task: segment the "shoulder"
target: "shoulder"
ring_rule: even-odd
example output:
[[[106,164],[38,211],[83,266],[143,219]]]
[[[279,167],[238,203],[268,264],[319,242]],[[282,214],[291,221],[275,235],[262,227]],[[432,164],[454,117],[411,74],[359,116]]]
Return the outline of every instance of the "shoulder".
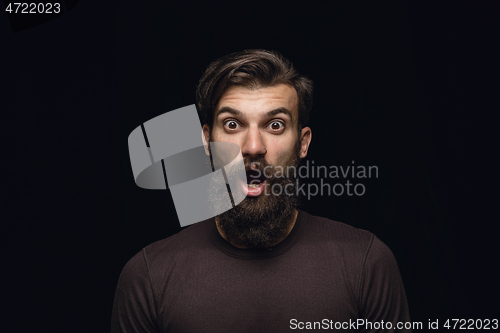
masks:
[[[194,224],[167,238],[155,242],[145,247],[143,250],[144,255],[147,261],[151,264],[159,261],[163,261],[167,258],[172,258],[182,259],[187,257],[198,251],[211,247],[211,244],[207,236],[208,225],[214,221],[210,220],[207,220]]]
[[[207,220],[192,225],[171,236],[150,244],[145,247],[130,259],[125,266],[122,272],[122,276],[141,276],[150,274],[155,268],[162,267],[168,262],[170,263],[176,260],[181,260],[188,259],[194,253],[205,247],[211,246],[206,235],[207,225],[211,220]]]
[[[315,248],[323,248],[330,253],[334,253],[338,258],[360,269],[367,264],[376,264],[383,263],[387,265],[395,262],[394,256],[388,246],[375,236],[372,232],[362,229],[334,220],[305,213],[306,219],[303,235],[307,242],[314,245]]]
[[[358,248],[362,251],[367,249],[376,237],[374,234],[366,230],[360,229],[342,222],[336,221],[328,218],[316,216],[306,213],[306,221],[305,236],[314,237],[317,241],[324,242],[353,250]]]

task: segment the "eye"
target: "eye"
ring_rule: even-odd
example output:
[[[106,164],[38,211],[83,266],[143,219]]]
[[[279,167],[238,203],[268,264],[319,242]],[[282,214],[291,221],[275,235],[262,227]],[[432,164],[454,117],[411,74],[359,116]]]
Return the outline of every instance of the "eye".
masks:
[[[269,129],[270,129],[275,132],[278,132],[284,129],[285,125],[283,122],[279,121],[273,121],[268,125]]]
[[[224,122],[224,125],[228,130],[233,131],[238,129],[240,125],[234,120],[228,120]]]

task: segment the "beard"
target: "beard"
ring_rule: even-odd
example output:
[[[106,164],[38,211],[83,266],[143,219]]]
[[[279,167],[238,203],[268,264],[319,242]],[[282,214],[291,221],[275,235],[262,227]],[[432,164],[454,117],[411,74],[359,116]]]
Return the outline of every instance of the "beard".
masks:
[[[256,165],[261,174],[265,176],[265,191],[256,197],[248,196],[235,207],[217,216],[218,226],[224,233],[228,241],[242,244],[251,249],[269,249],[278,242],[286,232],[295,214],[295,211],[299,204],[299,198],[296,190],[297,178],[297,167],[300,161],[299,156],[300,144],[298,141],[293,156],[279,167],[268,164],[263,157],[251,159],[245,159],[245,169],[250,170],[250,165]],[[287,171],[290,166],[290,172]]]

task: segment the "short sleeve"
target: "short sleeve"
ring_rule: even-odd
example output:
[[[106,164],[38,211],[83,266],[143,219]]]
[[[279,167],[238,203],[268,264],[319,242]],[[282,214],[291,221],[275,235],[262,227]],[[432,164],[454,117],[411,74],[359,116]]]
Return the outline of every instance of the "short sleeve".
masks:
[[[112,313],[111,328],[111,333],[149,333],[158,332],[156,317],[156,309],[153,290],[149,276],[147,259],[145,249],[142,250],[126,264],[120,275],[115,294]]]
[[[360,282],[360,318],[366,321],[361,332],[412,332],[411,328],[405,328],[404,324],[411,325],[406,295],[397,263],[393,254],[387,246],[381,241],[377,237],[373,236],[372,241],[366,252]]]

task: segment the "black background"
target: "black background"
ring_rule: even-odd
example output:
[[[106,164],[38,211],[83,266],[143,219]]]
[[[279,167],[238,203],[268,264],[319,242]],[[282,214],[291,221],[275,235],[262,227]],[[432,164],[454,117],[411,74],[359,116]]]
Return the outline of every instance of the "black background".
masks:
[[[180,231],[170,192],[145,190],[135,186],[128,157],[127,136],[142,123],[165,112],[194,103],[194,90],[204,68],[214,59],[231,52],[251,48],[275,49],[293,61],[297,69],[315,81],[315,104],[311,122],[313,137],[308,157],[316,165],[377,165],[380,177],[362,181],[366,188],[365,196],[315,196],[301,206],[303,210],[372,231],[391,248],[399,264],[407,294],[412,320],[427,324],[428,320],[499,318],[497,216],[495,212],[498,196],[494,180],[498,142],[495,135],[498,85],[494,79],[493,53],[498,42],[493,6],[469,2],[338,2],[322,5],[300,2],[267,3],[263,2],[177,4],[152,1],[142,3],[96,4],[81,2],[65,15],[45,24],[12,34],[7,20],[1,21],[3,83],[1,103],[4,193],[2,201],[2,332],[108,332],[114,291],[122,267],[142,247]]]

